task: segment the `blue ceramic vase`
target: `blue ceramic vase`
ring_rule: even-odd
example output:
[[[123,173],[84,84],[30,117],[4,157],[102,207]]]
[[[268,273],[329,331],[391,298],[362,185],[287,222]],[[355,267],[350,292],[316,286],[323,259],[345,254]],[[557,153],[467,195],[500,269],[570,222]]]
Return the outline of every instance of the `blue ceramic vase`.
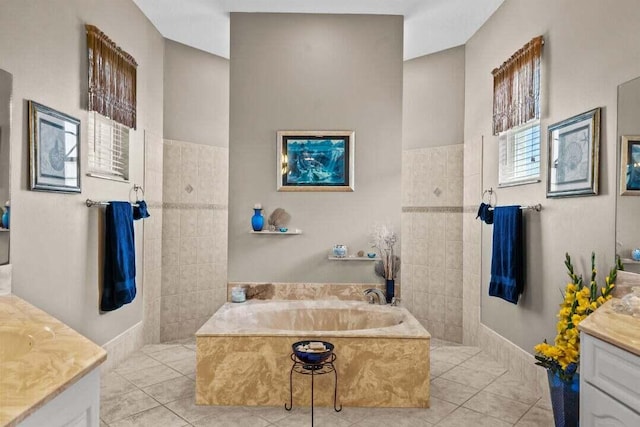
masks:
[[[387,303],[391,303],[393,298],[394,298],[395,292],[395,280],[393,279],[386,279],[385,284],[385,291],[386,299]]]
[[[3,214],[1,219],[2,225],[3,228],[8,229],[10,228],[10,206],[6,206],[5,208],[5,212]]]
[[[556,427],[579,427],[579,374],[575,374],[570,382],[564,381],[555,373],[550,370],[547,370],[552,405],[555,424]]]
[[[263,229],[264,223],[264,218],[261,213],[261,209],[254,209],[254,214],[251,219],[251,221],[252,227],[254,231],[260,231]]]

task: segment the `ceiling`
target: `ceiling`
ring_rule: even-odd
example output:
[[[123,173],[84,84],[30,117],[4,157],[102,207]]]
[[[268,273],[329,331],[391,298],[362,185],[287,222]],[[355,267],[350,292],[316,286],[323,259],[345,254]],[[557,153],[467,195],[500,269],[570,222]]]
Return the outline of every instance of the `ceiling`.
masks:
[[[505,0],[179,0],[133,0],[164,37],[226,58],[230,57],[230,12],[312,13],[347,14],[376,14],[401,15],[405,16],[404,29],[404,59],[410,59],[464,44],[482,25]]]

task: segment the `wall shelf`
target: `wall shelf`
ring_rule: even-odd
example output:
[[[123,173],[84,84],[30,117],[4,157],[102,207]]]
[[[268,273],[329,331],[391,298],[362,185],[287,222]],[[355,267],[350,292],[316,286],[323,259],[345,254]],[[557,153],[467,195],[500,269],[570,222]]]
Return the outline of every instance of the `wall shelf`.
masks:
[[[9,232],[10,230],[11,229],[0,228],[0,232]]]
[[[251,230],[250,232],[251,234],[266,235],[298,235],[302,234],[302,230],[298,229],[292,229],[294,230],[289,230],[285,232],[277,231],[270,231],[266,230],[260,231],[255,231]]]
[[[333,256],[329,255],[327,259],[334,261],[378,261],[381,259],[377,256],[373,258],[370,258],[366,256],[360,257],[356,256],[338,257]]]
[[[640,261],[637,261],[630,258],[622,258],[620,259],[623,264],[640,264]]]

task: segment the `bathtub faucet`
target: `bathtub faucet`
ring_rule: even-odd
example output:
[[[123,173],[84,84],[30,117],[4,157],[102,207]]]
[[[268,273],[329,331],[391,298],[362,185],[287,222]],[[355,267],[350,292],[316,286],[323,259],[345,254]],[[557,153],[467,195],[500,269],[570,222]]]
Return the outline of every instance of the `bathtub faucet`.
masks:
[[[377,295],[378,299],[378,304],[381,305],[385,305],[386,303],[386,298],[384,294],[381,290],[373,288],[369,288],[364,291],[364,296],[369,296],[373,294]],[[374,304],[374,300],[372,296],[370,298],[370,304]]]

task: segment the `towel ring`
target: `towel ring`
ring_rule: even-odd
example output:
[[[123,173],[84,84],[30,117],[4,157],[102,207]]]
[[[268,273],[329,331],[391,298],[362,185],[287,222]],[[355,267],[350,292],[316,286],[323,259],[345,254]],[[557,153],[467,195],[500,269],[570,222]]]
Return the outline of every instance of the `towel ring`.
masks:
[[[482,202],[487,204],[493,206],[497,205],[497,195],[493,188],[488,189],[490,190],[484,190],[482,196]],[[485,196],[486,196],[488,195],[487,199],[485,202]],[[494,203],[491,202],[493,201]]]
[[[131,189],[129,195],[129,200],[132,204],[136,204],[144,199],[144,190],[142,186],[135,184],[134,185]],[[132,197],[132,192],[135,197],[135,201],[131,201]],[[140,194],[141,192],[141,196],[140,198]]]

